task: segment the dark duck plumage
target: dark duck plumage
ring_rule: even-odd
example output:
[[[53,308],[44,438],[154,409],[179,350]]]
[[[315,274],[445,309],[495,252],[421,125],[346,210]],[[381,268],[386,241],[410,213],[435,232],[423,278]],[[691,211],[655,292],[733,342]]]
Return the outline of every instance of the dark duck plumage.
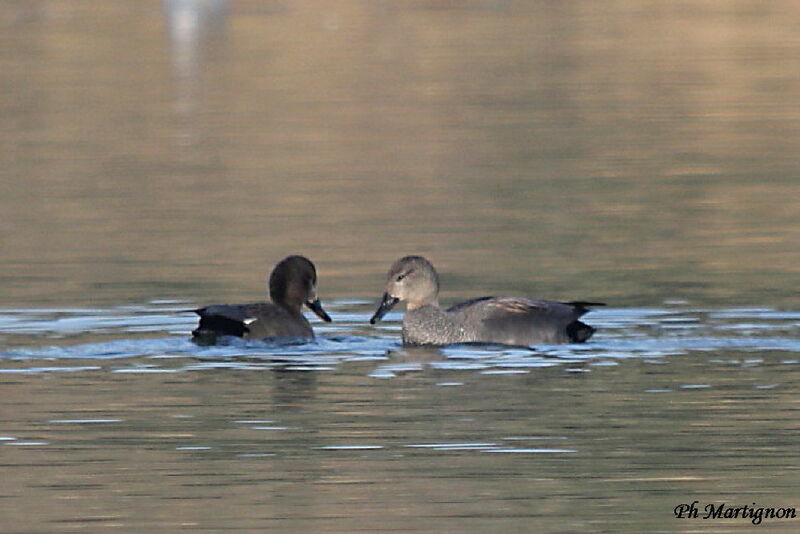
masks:
[[[249,339],[290,338],[314,338],[314,333],[312,327],[301,311],[304,304],[323,320],[330,323],[331,319],[322,307],[316,293],[316,270],[314,264],[304,256],[292,255],[280,261],[274,268],[269,278],[269,293],[271,302],[260,302],[245,304],[235,304],[213,305],[193,310],[200,318],[198,327],[192,331],[193,339],[202,343],[215,343],[218,336],[234,336]]]

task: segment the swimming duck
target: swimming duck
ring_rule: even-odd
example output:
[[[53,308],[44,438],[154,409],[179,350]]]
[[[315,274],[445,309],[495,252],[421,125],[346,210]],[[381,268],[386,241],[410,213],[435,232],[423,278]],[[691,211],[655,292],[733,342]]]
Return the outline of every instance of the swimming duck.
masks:
[[[194,340],[204,343],[214,343],[218,336],[234,336],[249,339],[288,338],[314,338],[314,333],[310,324],[301,311],[304,304],[324,321],[330,322],[331,318],[322,307],[316,293],[316,270],[314,264],[304,256],[292,255],[280,261],[274,268],[269,278],[268,286],[271,302],[259,302],[247,304],[239,304],[213,305],[193,310],[200,318],[199,325],[192,333]]]
[[[446,309],[440,308],[438,303],[439,277],[431,262],[421,256],[406,256],[394,262],[388,273],[385,293],[379,306],[370,321],[373,325],[400,301],[405,301],[407,306],[402,325],[402,338],[404,343],[419,345],[431,344],[438,345],[469,342],[479,342],[518,345],[554,344],[586,342],[595,332],[594,328],[578,320],[590,307],[604,304],[583,301],[563,302],[517,297],[482,297],[462,302]]]

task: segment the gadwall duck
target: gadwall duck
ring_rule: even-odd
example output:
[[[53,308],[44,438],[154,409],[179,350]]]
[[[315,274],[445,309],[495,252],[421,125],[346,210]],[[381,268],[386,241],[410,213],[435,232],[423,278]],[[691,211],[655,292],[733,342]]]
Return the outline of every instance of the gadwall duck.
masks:
[[[389,270],[385,292],[381,302],[370,323],[375,325],[398,301],[405,301],[407,306],[402,325],[403,343],[421,345],[430,344],[439,345],[468,342],[479,342],[515,345],[558,344],[584,342],[591,337],[595,330],[577,319],[588,311],[588,306],[604,304],[587,302],[558,302],[517,297],[482,297],[459,303],[445,310],[439,307],[438,300],[439,284],[438,275],[432,264],[422,256],[406,256],[396,261]]]
[[[322,307],[316,293],[316,271],[312,262],[303,256],[292,255],[279,262],[274,268],[270,276],[268,285],[271,302],[262,302],[233,305],[213,305],[193,310],[200,318],[199,325],[192,333],[195,340],[204,343],[214,343],[218,336],[232,336],[259,340],[271,338],[314,338],[314,333],[310,324],[301,311],[303,303],[323,320],[330,323],[331,319]]]

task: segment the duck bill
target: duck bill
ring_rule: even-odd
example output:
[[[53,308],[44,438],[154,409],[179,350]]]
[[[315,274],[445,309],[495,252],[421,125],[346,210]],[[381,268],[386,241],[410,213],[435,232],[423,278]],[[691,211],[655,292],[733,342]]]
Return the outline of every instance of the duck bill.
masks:
[[[305,303],[307,307],[311,310],[321,319],[326,322],[331,322],[332,320],[330,316],[326,312],[323,308],[319,299],[315,299]]]
[[[370,320],[370,324],[375,324],[398,303],[400,299],[393,297],[387,293],[384,293],[382,300],[378,308]]]

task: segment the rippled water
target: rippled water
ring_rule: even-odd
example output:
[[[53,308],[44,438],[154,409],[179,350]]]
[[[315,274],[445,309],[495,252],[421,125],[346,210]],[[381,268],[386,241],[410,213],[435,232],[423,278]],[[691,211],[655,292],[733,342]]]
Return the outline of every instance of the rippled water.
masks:
[[[588,344],[530,348],[460,345],[437,348],[404,348],[399,342],[399,313],[392,313],[378,329],[366,325],[375,302],[351,300],[326,303],[335,323],[316,323],[317,341],[285,345],[234,340],[222,346],[200,347],[188,340],[195,317],[182,311],[194,303],[162,301],[105,309],[1,310],[0,386],[4,397],[0,441],[3,474],[0,493],[8,506],[3,525],[27,525],[7,532],[68,531],[78,528],[307,531],[340,532],[361,530],[619,532],[702,530],[733,533],[753,525],[736,521],[682,523],[671,516],[674,506],[691,501],[794,506],[800,497],[796,383],[800,380],[800,312],[763,308],[705,309],[674,302],[659,308],[601,309],[587,316],[600,330]],[[771,532],[794,532],[796,523],[771,521]]]
[[[697,533],[798,532],[798,521],[678,520],[672,510],[681,503],[800,506],[800,315],[798,301],[800,222],[800,96],[796,1],[620,1],[414,0],[400,2],[285,0],[24,0],[0,4],[0,532],[376,532]],[[609,303],[585,317],[599,333],[586,345],[530,348],[472,345],[407,349],[399,344],[399,311],[374,328],[368,324],[390,262],[404,254],[428,255],[441,274],[443,303],[494,293]],[[217,302],[249,302],[263,296],[266,271],[292,252],[308,255],[317,265],[320,296],[336,322],[316,323],[317,341],[285,345],[237,342],[202,348],[188,340],[196,318],[182,310]]]
[[[392,312],[384,325],[373,327],[367,325],[374,302],[346,300],[327,305],[337,312],[334,324],[315,323],[318,338],[312,342],[278,343],[226,339],[224,344],[209,347],[199,346],[186,337],[197,321],[189,303],[165,301],[107,309],[62,309],[0,310],[0,327],[10,348],[1,354],[6,365],[0,372],[34,373],[94,369],[112,372],[177,372],[219,368],[251,370],[264,369],[333,371],[350,362],[375,362],[369,377],[393,378],[399,373],[429,368],[487,373],[526,373],[535,368],[561,366],[570,371],[585,371],[593,367],[615,365],[628,358],[655,364],[665,363],[664,358],[719,351],[742,354],[730,362],[754,365],[764,361],[747,353],[779,352],[796,353],[800,348],[796,335],[800,326],[800,313],[762,308],[712,309],[689,308],[676,304],[661,308],[604,309],[591,312],[589,322],[601,330],[588,344],[523,348],[481,344],[460,344],[441,348],[403,347],[400,341],[400,312]],[[39,366],[44,360],[63,365]],[[34,341],[45,345],[12,347],[16,344],[30,345]]]

